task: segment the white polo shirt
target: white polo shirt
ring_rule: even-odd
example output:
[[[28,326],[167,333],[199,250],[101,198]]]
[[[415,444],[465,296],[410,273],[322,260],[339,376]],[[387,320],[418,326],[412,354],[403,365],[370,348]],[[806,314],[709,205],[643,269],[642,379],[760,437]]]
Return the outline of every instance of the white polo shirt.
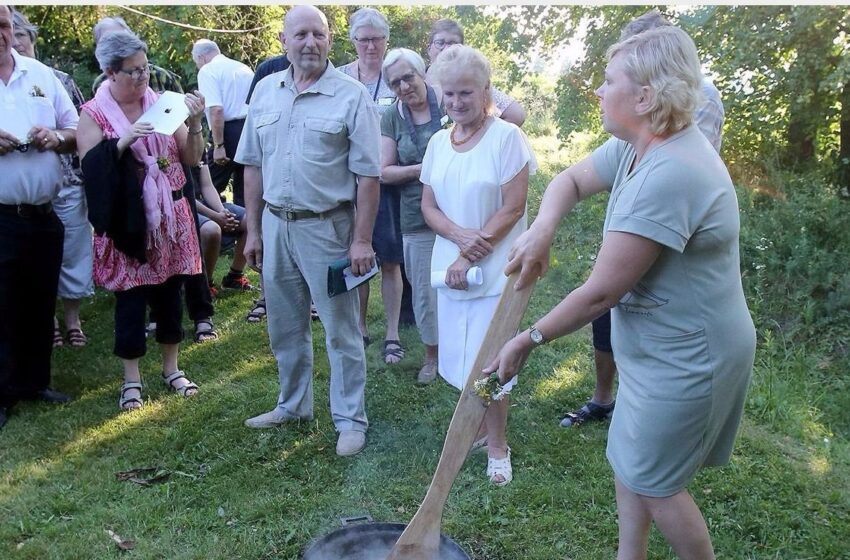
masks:
[[[248,106],[245,101],[255,74],[247,65],[219,54],[198,71],[198,88],[205,98],[207,119],[209,123],[209,108],[218,106],[222,107],[225,121],[237,119],[244,119],[247,114]]]
[[[27,132],[34,126],[43,126],[52,129],[76,129],[79,117],[68,94],[51,69],[34,59],[24,57],[11,50],[15,66],[8,83],[0,82],[0,128],[19,136],[24,143]],[[24,154],[16,150],[0,156],[0,204],[42,204],[52,201],[62,184],[63,176],[59,156],[55,151],[39,152],[33,145]]]

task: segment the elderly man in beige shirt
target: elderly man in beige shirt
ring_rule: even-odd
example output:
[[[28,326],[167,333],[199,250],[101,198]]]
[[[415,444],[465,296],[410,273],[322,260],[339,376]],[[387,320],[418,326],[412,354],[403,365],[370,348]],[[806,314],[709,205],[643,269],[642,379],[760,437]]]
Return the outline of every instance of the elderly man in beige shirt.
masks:
[[[275,409],[245,421],[248,427],[264,428],[313,417],[313,356],[309,308],[312,296],[325,328],[330,370],[330,401],[332,417],[339,436],[336,451],[341,456],[355,455],[364,448],[367,425],[364,396],[366,373],[365,354],[357,326],[358,302],[356,290],[330,298],[327,292],[328,264],[349,257],[354,275],[364,275],[375,263],[371,240],[379,195],[380,145],[379,117],[363,84],[338,72],[327,60],[331,39],[326,17],[313,6],[298,5],[285,16],[283,38],[292,67],[266,77],[256,86],[235,160],[245,166],[245,193],[248,230],[245,251],[249,264],[261,267],[265,286],[270,340],[278,365],[280,392]]]

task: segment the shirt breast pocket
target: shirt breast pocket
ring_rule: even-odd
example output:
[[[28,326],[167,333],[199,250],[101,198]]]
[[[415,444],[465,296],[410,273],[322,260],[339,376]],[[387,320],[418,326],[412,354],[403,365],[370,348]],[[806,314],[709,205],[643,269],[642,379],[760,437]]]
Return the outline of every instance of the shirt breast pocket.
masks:
[[[305,119],[304,130],[303,155],[310,159],[320,159],[330,154],[336,153],[344,149],[346,140],[345,127],[343,122],[335,120],[312,117]]]
[[[56,114],[52,103],[46,97],[30,97],[28,100],[28,106],[30,121],[33,126],[39,126],[54,129],[56,128]]]
[[[256,128],[263,154],[269,154],[275,152],[277,147],[278,127],[281,111],[260,114],[256,118]]]

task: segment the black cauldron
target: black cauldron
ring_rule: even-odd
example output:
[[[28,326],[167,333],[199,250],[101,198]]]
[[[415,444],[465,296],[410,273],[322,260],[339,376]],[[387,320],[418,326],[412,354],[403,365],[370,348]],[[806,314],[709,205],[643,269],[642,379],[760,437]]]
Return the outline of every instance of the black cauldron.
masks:
[[[370,517],[366,517],[342,519],[342,527],[316,540],[307,547],[302,556],[302,560],[385,560],[406,527],[403,523],[372,523]],[[440,560],[469,560],[469,556],[453,540],[441,534],[440,543]]]

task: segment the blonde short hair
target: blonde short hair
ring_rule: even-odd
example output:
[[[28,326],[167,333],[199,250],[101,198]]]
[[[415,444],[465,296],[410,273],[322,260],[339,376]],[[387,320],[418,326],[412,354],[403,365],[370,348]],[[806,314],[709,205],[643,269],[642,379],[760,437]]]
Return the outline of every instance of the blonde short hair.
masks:
[[[606,53],[609,61],[618,55],[623,58],[626,75],[640,87],[650,86],[650,108],[646,112],[650,117],[652,133],[665,134],[679,131],[692,123],[694,111],[702,101],[701,86],[703,78],[696,48],[690,37],[681,29],[671,26],[663,26],[634,35],[611,46]]]
[[[485,109],[488,114],[492,113],[494,106],[491,89],[491,66],[487,58],[478,50],[462,44],[456,44],[444,49],[437,60],[431,65],[429,73],[438,85],[450,75],[454,76],[459,74],[472,79],[478,86],[484,89],[486,98]]]

